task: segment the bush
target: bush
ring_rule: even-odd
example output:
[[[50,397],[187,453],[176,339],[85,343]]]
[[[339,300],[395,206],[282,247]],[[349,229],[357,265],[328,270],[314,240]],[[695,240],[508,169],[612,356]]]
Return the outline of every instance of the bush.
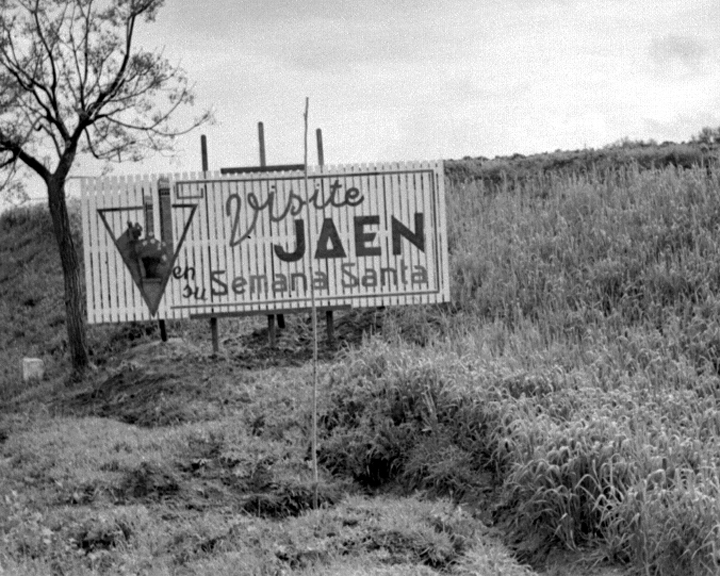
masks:
[[[321,462],[336,474],[350,475],[365,486],[375,488],[389,485],[479,502],[497,482],[502,486],[495,504],[485,503],[522,560],[539,562],[553,546],[572,549],[599,545],[602,556],[662,575],[715,573],[720,540],[717,518],[720,511],[720,495],[714,464],[720,454],[720,412],[707,388],[681,376],[661,389],[647,385],[646,374],[653,374],[654,359],[649,356],[624,374],[605,371],[602,384],[586,369],[570,373],[558,365],[508,373],[503,367],[425,348],[422,356],[407,348],[376,343],[352,354],[332,371],[322,414]],[[630,338],[622,347],[640,359],[650,349]]]
[[[488,431],[489,416],[478,400],[471,400],[461,389],[467,382],[467,373],[459,365],[439,359],[418,361],[410,349],[400,352],[385,346],[371,355],[366,352],[351,358],[332,373],[326,405],[320,420],[325,436],[321,444],[320,461],[334,473],[347,474],[364,485],[376,487],[388,481],[399,482],[409,489],[430,489],[438,493],[453,493],[460,495],[479,480],[487,477],[491,448],[479,449]]]

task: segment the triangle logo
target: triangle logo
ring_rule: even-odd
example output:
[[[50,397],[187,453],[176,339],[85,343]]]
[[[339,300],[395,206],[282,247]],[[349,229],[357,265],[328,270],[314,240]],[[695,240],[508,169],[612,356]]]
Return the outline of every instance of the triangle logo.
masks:
[[[116,217],[111,219],[110,214],[126,213],[130,217],[143,207],[112,208],[98,209],[98,214],[121,256],[123,261],[149,309],[151,316],[155,316],[173,269],[176,260],[197,209],[197,204],[172,204],[172,211],[174,216],[181,214],[185,217],[182,234],[178,241],[157,239],[151,231],[143,237],[143,226],[137,222],[133,223],[131,218],[122,218],[125,228],[121,231],[112,225],[120,220]],[[189,209],[189,213],[184,209]]]

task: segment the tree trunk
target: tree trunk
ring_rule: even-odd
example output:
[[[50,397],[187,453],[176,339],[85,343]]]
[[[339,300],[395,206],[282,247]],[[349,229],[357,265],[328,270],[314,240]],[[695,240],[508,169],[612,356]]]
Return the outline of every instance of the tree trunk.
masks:
[[[77,250],[73,240],[67,208],[64,184],[64,178],[58,181],[52,178],[47,182],[49,207],[60,257],[64,280],[66,323],[69,349],[73,368],[76,373],[82,373],[89,363],[86,339],[86,320],[80,262]]]

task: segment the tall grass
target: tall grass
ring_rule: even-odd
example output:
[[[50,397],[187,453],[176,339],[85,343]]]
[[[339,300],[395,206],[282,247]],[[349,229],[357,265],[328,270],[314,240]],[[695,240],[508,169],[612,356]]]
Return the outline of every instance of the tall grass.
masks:
[[[382,338],[370,339],[331,362],[322,392],[320,461],[327,470],[373,488],[393,483],[410,491],[443,494],[481,506],[479,513],[500,526],[522,559],[541,559],[551,547],[590,548],[597,557],[630,564],[640,574],[664,576],[720,574],[720,297],[720,181],[705,170],[644,170],[625,168],[572,175],[541,174],[487,190],[478,181],[447,182],[453,303],[444,309],[404,308],[388,311]],[[14,328],[0,335],[4,356],[16,367],[21,344],[36,354],[62,355],[57,278],[39,260],[54,255],[51,243],[30,251],[32,234],[48,231],[45,216],[38,212],[0,218],[0,284],[10,304],[0,308],[0,320]],[[98,454],[92,458],[56,438],[73,439],[65,422],[62,434],[33,432],[0,431],[0,442],[14,463],[72,496],[78,485],[109,486],[107,494],[135,490],[126,480],[155,470],[134,462],[181,457],[166,450],[160,459],[149,440],[124,459],[106,454],[103,437],[88,446]],[[242,464],[250,443],[284,467],[301,459],[306,448],[307,405],[284,378],[308,378],[295,372],[280,377],[277,388],[294,400],[281,403],[264,388],[246,396],[261,398],[240,417],[197,426],[203,442],[167,442],[182,455],[183,444],[214,447],[213,432],[245,426],[236,438],[226,432],[220,444]],[[25,504],[6,499],[0,506],[7,517],[31,528],[19,541],[45,550],[41,523],[32,524]],[[128,522],[124,512],[107,525],[89,520],[72,529],[74,540],[97,532],[115,542]],[[161,461],[156,472],[169,488],[191,473]],[[444,528],[433,525],[418,535],[433,539],[435,550],[448,550]],[[18,398],[17,368],[2,373],[6,388],[0,399]],[[204,450],[182,457],[204,470],[223,454],[209,458]],[[385,546],[393,530],[357,541]],[[83,420],[75,436],[99,421]],[[180,438],[183,431],[168,429],[168,438]],[[231,526],[220,531],[231,542]],[[201,542],[217,540],[213,530]],[[53,458],[34,456],[34,448]],[[47,332],[56,340],[43,342]]]
[[[717,236],[720,219],[717,176],[709,179],[704,171],[665,171],[627,172],[604,179],[589,177],[527,184],[506,193],[490,195],[473,183],[452,186],[449,205],[455,303],[487,318],[501,317],[510,323],[523,317],[563,320],[582,314],[585,320],[617,313],[634,324],[644,321],[663,322],[668,314],[686,314],[689,308],[713,299],[720,281],[719,242]]]
[[[536,559],[557,544],[572,549],[592,545],[599,556],[632,564],[645,575],[716,574],[720,569],[720,321],[720,182],[704,170],[629,170],[557,179],[540,176],[497,193],[473,182],[450,182],[448,203],[453,303],[450,314],[421,355],[409,344],[377,345],[352,356],[333,373],[324,422],[328,433],[322,454],[326,466],[370,483],[394,480],[411,487],[463,495],[463,491],[481,490],[490,472],[502,486],[495,515],[522,556]],[[412,310],[400,313],[411,326],[432,312]]]

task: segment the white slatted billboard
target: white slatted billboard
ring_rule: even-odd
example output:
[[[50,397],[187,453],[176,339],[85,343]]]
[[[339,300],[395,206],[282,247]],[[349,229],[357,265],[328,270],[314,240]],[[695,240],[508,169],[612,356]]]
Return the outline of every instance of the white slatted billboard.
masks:
[[[231,314],[297,311],[310,308],[312,288],[318,308],[371,307],[448,302],[449,284],[443,168],[442,162],[310,167],[306,184],[304,172],[294,172],[224,175],[207,173],[152,177],[84,179],[82,183],[82,206],[88,315],[91,323],[115,322],[163,318],[168,319]]]

